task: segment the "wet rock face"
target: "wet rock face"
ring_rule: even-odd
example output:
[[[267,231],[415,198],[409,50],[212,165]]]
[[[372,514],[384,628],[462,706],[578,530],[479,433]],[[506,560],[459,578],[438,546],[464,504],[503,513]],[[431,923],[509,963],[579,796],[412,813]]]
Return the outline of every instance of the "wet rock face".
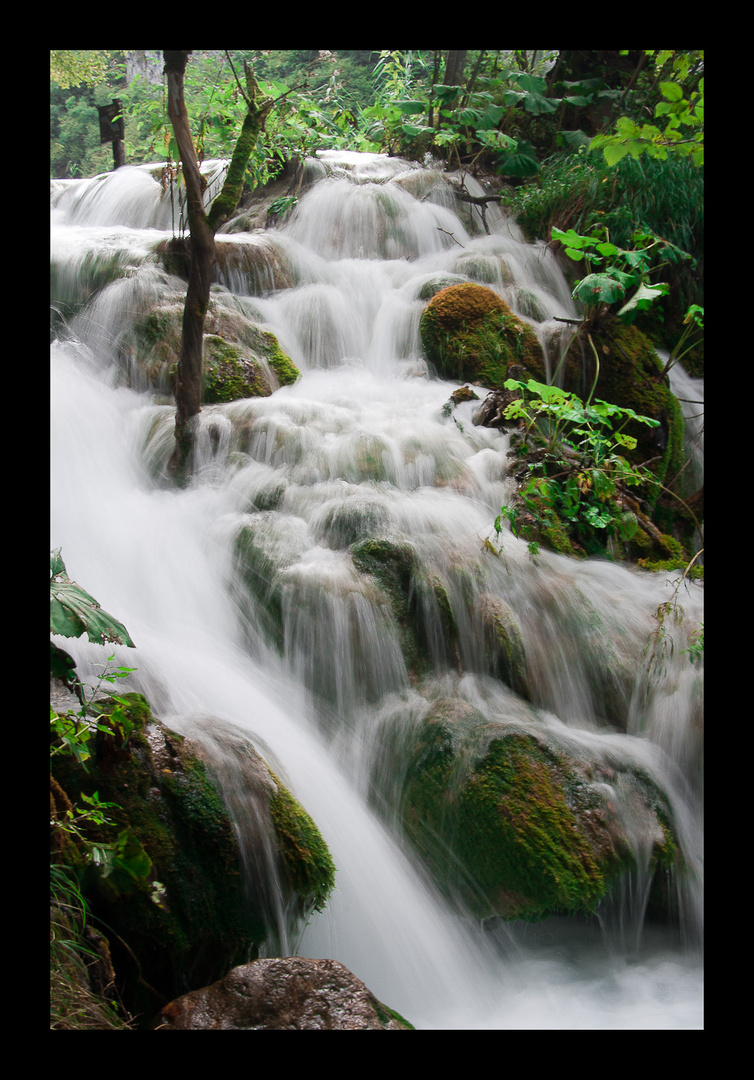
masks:
[[[258,960],[234,968],[220,981],[176,999],[163,1008],[155,1024],[156,1029],[185,1030],[410,1030],[412,1025],[378,1001],[363,983],[338,961],[289,957]]]

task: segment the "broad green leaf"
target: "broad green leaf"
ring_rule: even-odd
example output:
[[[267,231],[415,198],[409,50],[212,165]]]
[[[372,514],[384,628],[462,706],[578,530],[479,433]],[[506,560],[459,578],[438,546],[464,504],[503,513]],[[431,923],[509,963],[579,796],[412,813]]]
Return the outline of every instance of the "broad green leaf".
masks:
[[[591,240],[578,234],[572,228],[565,231],[553,226],[551,232],[552,238],[561,242],[565,247],[579,249],[591,246]]]
[[[583,130],[578,129],[573,131],[559,131],[556,136],[556,140],[559,147],[565,147],[571,149],[577,149],[582,146],[589,146],[591,139]]]
[[[534,149],[531,144],[524,140],[518,140],[516,148],[506,151],[498,158],[495,166],[496,172],[509,177],[523,177],[534,176],[539,170],[539,166]]]
[[[525,110],[533,115],[538,115],[551,114],[557,111],[559,104],[558,99],[551,99],[535,93],[529,93],[526,97],[524,104]]]
[[[573,291],[573,297],[586,304],[606,303],[610,304],[622,299],[625,294],[624,287],[613,277],[606,274],[589,274],[577,284]]]
[[[604,146],[603,150],[606,163],[611,167],[615,165],[629,153],[629,145],[615,142]]]
[[[635,437],[619,432],[614,435],[615,442],[629,450],[635,450],[637,443],[637,441]]]
[[[63,636],[76,638],[86,634],[90,641],[100,644],[108,642],[135,647],[124,625],[104,610],[94,598],[68,577],[59,548],[51,552],[50,605],[50,632]]]
[[[529,73],[521,72],[516,76],[516,82],[522,90],[539,94],[543,94],[547,87],[546,79],[542,76],[533,75]]]
[[[434,97],[442,102],[449,103],[456,100],[463,92],[463,87],[456,85],[450,85],[438,84],[434,86],[432,93]]]
[[[619,118],[616,122],[616,129],[619,135],[624,138],[636,138],[640,131],[638,125],[631,119],[625,116]]]
[[[502,106],[491,104],[485,108],[483,116],[484,127],[497,125],[497,124],[506,112],[505,108]]]
[[[675,82],[662,82],[660,85],[660,91],[667,100],[675,102],[681,100],[683,97],[683,91],[679,84]]]
[[[402,114],[420,114],[426,112],[427,108],[427,103],[419,100],[403,100],[394,102]]]
[[[618,312],[618,316],[623,316],[632,312],[647,309],[659,297],[668,293],[670,287],[665,283],[658,283],[657,285],[651,286],[642,284],[623,307]]]
[[[403,131],[411,138],[415,138],[426,132],[430,132],[434,133],[434,129],[424,125],[419,125],[408,123],[403,123],[401,126]]]
[[[525,100],[527,95],[523,92],[516,91],[508,89],[503,90],[503,99],[506,105],[515,105]]]
[[[480,143],[494,149],[501,150],[511,150],[515,149],[517,145],[517,141],[512,137],[495,130],[477,130],[477,137]]]
[[[483,122],[483,110],[472,108],[468,108],[462,110],[458,115],[458,119],[461,124],[476,127],[481,127]]]

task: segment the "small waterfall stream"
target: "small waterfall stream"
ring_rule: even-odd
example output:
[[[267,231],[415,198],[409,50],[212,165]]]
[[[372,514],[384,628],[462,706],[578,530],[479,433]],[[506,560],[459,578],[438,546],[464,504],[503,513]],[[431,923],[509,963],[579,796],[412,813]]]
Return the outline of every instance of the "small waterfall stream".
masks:
[[[171,236],[175,209],[148,167],[128,168],[96,179],[52,183],[51,547],[61,547],[69,574],[129,628],[138,650],[117,655],[161,719],[215,747],[219,770],[225,746],[241,734],[259,749],[311,814],[328,842],[339,873],[328,909],[294,936],[279,912],[276,942],[280,952],[341,960],[381,999],[422,1028],[698,1028],[702,1026],[702,796],[700,671],[683,653],[702,618],[702,588],[689,582],[682,593],[685,621],[671,627],[674,648],[664,669],[648,680],[645,659],[658,605],[673,598],[673,575],[647,573],[597,559],[580,562],[544,552],[533,560],[525,544],[506,532],[499,559],[483,547],[512,483],[506,471],[507,435],[472,424],[473,403],[443,409],[456,386],[430,376],[418,331],[422,286],[440,274],[481,282],[496,290],[537,332],[556,367],[564,319],[575,314],[566,284],[545,245],[529,245],[501,213],[489,210],[490,234],[461,206],[440,174],[378,155],[325,154],[311,166],[318,178],[283,225],[266,231],[218,236],[227,253],[213,295],[227,308],[270,329],[303,375],[271,395],[202,409],[199,465],[191,486],[178,491],[165,480],[174,410],[133,368],[127,334],[149,304],[184,287],[161,268],[155,248]],[[393,756],[394,739],[421,722],[430,700],[459,700],[499,727],[536,733],[612,775],[627,761],[643,769],[668,794],[691,873],[679,896],[680,930],[645,923],[647,884],[638,870],[621,900],[590,922],[552,918],[541,924],[478,923],[446,905],[396,828],[401,777]],[[418,688],[409,676],[396,620],[353,562],[351,547],[375,534],[409,545],[422,581],[440,581],[460,631],[453,650],[444,636],[435,590],[417,588],[416,609],[433,670]],[[490,673],[479,614],[493,600],[504,600],[520,626],[528,689],[521,694]],[[640,847],[646,838],[618,781],[608,790]],[[98,646],[63,643],[84,670],[102,661]],[[266,572],[249,583],[247,541]],[[266,253],[268,272],[244,260],[249,248]],[[677,372],[678,397],[703,392]]]

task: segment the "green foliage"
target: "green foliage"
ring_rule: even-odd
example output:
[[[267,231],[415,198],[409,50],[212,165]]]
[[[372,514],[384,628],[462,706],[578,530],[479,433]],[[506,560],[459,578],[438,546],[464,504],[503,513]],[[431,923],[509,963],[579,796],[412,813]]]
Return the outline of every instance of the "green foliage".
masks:
[[[92,85],[105,81],[107,75],[109,56],[107,52],[95,50],[80,50],[70,51],[50,50],[50,70],[51,82],[56,83],[62,90],[82,85]]]
[[[704,166],[704,80],[699,73],[703,71],[703,52],[647,51],[660,75],[669,69],[669,78],[659,81],[660,100],[654,105],[654,125],[624,115],[617,120],[613,134],[596,136],[590,144],[591,148],[602,150],[608,165],[615,165],[628,154],[636,158],[643,154],[665,160],[670,153],[686,157],[697,167]],[[683,93],[688,84],[688,97]]]
[[[626,157],[615,167],[609,168],[602,157],[583,149],[573,153],[555,153],[545,160],[536,179],[508,193],[503,203],[530,239],[549,239],[552,226],[586,235],[600,225],[618,247],[629,248],[634,233],[654,234],[691,259],[677,255],[675,263],[666,268],[674,280],[698,272],[703,252],[704,175],[683,158],[673,157],[664,160]]]
[[[96,684],[89,688],[74,676],[73,665],[64,663],[65,654],[51,643],[51,675],[64,674],[67,684],[75,691],[80,703],[78,710],[69,709],[62,714],[50,709],[50,758],[62,754],[71,755],[86,772],[91,752],[91,742],[98,731],[116,737],[121,746],[126,746],[134,723],[128,717],[126,700],[108,691],[114,705],[104,717],[96,704],[105,683],[114,684],[117,680],[125,678],[135,669],[123,667],[111,668],[114,657],[110,656]],[[112,841],[91,840],[91,831],[113,824],[107,812],[118,807],[116,803],[101,801],[96,791],[90,795],[81,792],[82,805],[69,806],[50,823],[84,851],[86,861],[95,867],[103,879],[120,870],[135,879],[146,878],[152,866],[138,839],[128,829],[121,830]],[[95,642],[114,641],[134,647],[125,627],[108,615],[90,595],[69,579],[58,548],[51,552],[50,569],[51,608],[50,621],[51,632],[70,637],[78,637],[85,633]]]
[[[699,628],[692,637],[691,643],[686,651],[692,664],[701,660],[704,654],[704,624],[702,623]]]
[[[100,144],[98,106],[113,96],[103,87],[94,89],[86,87],[73,92],[51,87],[50,120],[50,162],[51,176],[88,176],[105,171],[112,166],[112,151],[110,146]]]
[[[102,881],[117,871],[137,880],[147,880],[151,867],[151,862],[137,837],[127,828],[120,830],[113,840],[92,839],[92,835],[113,824],[108,811],[118,809],[118,804],[101,800],[96,790],[90,795],[82,791],[80,796],[82,803],[67,808],[50,823],[72,840],[83,854],[86,864],[94,867]],[[135,669],[120,667],[111,671],[112,655],[94,687],[87,687],[77,680],[76,689],[82,706],[76,711],[69,709],[63,714],[50,709],[51,758],[59,754],[71,755],[85,771],[92,752],[92,742],[97,732],[116,738],[120,746],[126,746],[134,724],[128,715],[126,699],[108,691],[113,704],[105,715],[95,703],[102,693],[103,683],[113,683],[128,676]]]
[[[51,709],[51,756],[60,753],[71,753],[86,771],[86,762],[91,755],[89,741],[97,730],[118,735],[125,746],[133,726],[124,708],[124,701],[111,692],[103,689],[103,682],[114,684],[118,679],[126,678],[136,669],[121,667],[111,670],[110,666],[114,659],[112,655],[94,687],[87,687],[77,679],[69,680],[74,686],[81,705],[77,713],[70,710],[61,715]],[[104,721],[99,721],[93,713],[92,704],[104,691],[115,701],[115,706]]]
[[[91,641],[102,644],[108,642],[135,647],[126,628],[100,607],[99,603],[89,594],[69,578],[58,547],[50,554],[50,632],[56,634],[75,638],[86,634]]]
[[[670,599],[659,604],[654,614],[657,625],[647,643],[644,656],[647,674],[647,684],[654,673],[662,674],[674,650],[673,636],[668,632],[668,624],[679,626],[685,621],[685,611],[679,600],[679,593],[687,578],[693,576],[694,564],[703,553],[703,549],[695,554],[687,564],[682,575],[673,582],[673,591]],[[688,648],[684,650],[692,664],[703,661],[704,645],[704,627],[703,622],[693,634]]]
[[[429,64],[422,53],[383,52],[376,68],[379,90],[375,104],[363,112],[371,123],[366,132],[376,147],[413,156],[428,152],[470,168],[481,158],[497,173],[516,181],[536,176],[539,170],[539,128],[557,125],[559,115],[566,108],[584,108],[611,94],[598,79],[558,83],[558,92],[554,94],[544,75],[532,70],[526,53],[501,54],[483,51],[474,54],[474,73],[465,86],[442,84],[429,75]],[[580,132],[562,132],[562,145],[583,145],[590,137]]]
[[[90,973],[101,971],[108,954],[101,935],[92,929],[90,910],[77,878],[65,867],[54,864],[51,868],[50,899],[50,1030],[130,1030],[132,1021],[117,1004],[102,994],[102,978],[96,980],[96,990],[91,984]]]
[[[499,536],[506,518],[517,535],[519,516],[523,513],[533,522],[537,532],[553,542],[555,531],[562,526],[582,542],[597,536],[626,542],[637,532],[637,517],[624,503],[623,496],[627,488],[653,481],[646,469],[629,465],[622,454],[636,447],[636,439],[622,430],[630,420],[657,427],[658,421],[637,414],[632,410],[598,400],[585,403],[576,395],[531,379],[525,382],[508,378],[504,386],[521,394],[504,411],[505,419],[524,421],[523,447],[535,446],[543,450],[531,464],[532,475],[517,496],[517,505],[502,507],[494,526]],[[562,549],[567,552],[569,546],[564,537]]]
[[[663,369],[663,373],[667,373],[675,364],[680,361],[703,340],[704,333],[704,308],[698,305],[691,305],[684,316],[682,332],[670,353]]]
[[[573,296],[584,305],[587,320],[600,309],[625,300],[617,314],[626,322],[631,322],[639,311],[645,310],[661,296],[667,295],[670,286],[664,282],[652,282],[652,278],[668,261],[689,256],[654,234],[637,232],[632,237],[633,247],[627,250],[611,243],[606,229],[600,225],[588,236],[579,235],[572,229],[564,231],[553,226],[552,238],[562,244],[566,255],[573,261],[584,263],[588,272],[574,287]],[[630,290],[635,291],[626,299]]]

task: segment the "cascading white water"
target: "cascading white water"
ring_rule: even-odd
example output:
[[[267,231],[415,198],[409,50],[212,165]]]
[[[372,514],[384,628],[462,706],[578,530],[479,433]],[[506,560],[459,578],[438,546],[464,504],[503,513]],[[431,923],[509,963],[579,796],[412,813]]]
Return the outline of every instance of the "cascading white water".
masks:
[[[115,651],[159,716],[178,730],[241,730],[266,755],[316,821],[329,845],[338,871],[333,901],[294,941],[279,933],[281,949],[341,960],[383,1000],[423,1028],[699,1028],[702,1024],[700,675],[681,653],[703,616],[699,586],[684,587],[685,623],[673,627],[675,654],[647,690],[646,651],[658,605],[673,597],[672,575],[643,573],[600,561],[579,562],[544,553],[536,559],[508,532],[498,559],[483,548],[511,484],[506,471],[507,436],[472,424],[470,403],[447,415],[443,408],[455,386],[429,377],[418,334],[421,285],[440,273],[489,284],[533,325],[548,348],[557,351],[562,318],[573,314],[567,289],[545,246],[525,244],[514,226],[496,213],[490,236],[458,212],[439,175],[375,155],[327,155],[327,175],[307,192],[289,223],[263,237],[295,270],[289,287],[265,288],[234,264],[215,294],[270,328],[302,372],[301,380],[271,395],[202,410],[198,470],[188,489],[175,490],[159,479],[170,450],[173,408],[123,385],[122,335],[148,298],[182,286],[159,269],[152,252],[171,224],[165,195],[146,169],[128,169],[91,181],[53,186],[52,247],[56,336],[52,346],[52,547],[61,547],[69,573],[129,628],[138,651]],[[602,927],[555,919],[539,926],[478,926],[447,908],[391,827],[389,777],[380,778],[384,730],[421,721],[427,700],[410,684],[393,616],[355,570],[348,548],[375,529],[410,545],[419,566],[444,583],[461,633],[461,657],[447,662],[431,592],[418,600],[436,673],[422,692],[466,700],[494,723],[547,734],[552,743],[606,765],[635,761],[669,793],[692,879],[681,898],[683,939],[644,925],[645,881],[627,882],[625,903],[602,916]],[[490,597],[503,597],[520,622],[533,706],[483,671],[477,611]],[[239,577],[238,541],[246,529],[270,568],[275,591],[251,596]],[[265,601],[277,605],[284,640],[277,650],[266,630]],[[83,667],[101,662],[100,647],[65,641]],[[616,783],[609,795],[628,818],[632,807]],[[621,713],[621,731],[604,723],[608,702]],[[382,814],[374,810],[374,786],[381,787]],[[241,447],[232,435],[240,426],[248,435]],[[238,242],[262,244],[259,233]]]

